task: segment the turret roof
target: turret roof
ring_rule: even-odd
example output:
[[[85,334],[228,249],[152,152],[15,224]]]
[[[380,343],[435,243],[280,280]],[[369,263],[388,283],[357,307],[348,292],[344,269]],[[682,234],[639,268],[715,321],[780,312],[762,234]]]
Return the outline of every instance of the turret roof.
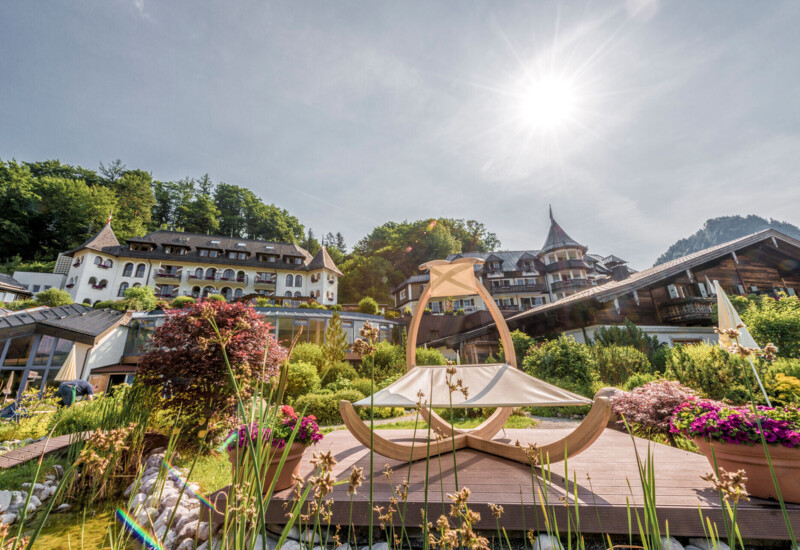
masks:
[[[542,248],[539,252],[540,256],[554,250],[569,248],[576,248],[580,249],[585,253],[588,248],[571,238],[555,220],[551,208],[550,215],[551,225],[545,242]]]

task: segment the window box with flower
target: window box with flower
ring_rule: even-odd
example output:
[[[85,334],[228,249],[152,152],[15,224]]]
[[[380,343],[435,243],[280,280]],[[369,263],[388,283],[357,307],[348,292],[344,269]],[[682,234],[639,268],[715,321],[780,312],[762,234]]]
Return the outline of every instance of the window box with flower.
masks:
[[[267,491],[276,475],[275,492],[293,486],[293,476],[297,475],[302,457],[306,447],[318,443],[323,437],[314,415],[299,416],[290,405],[280,407],[275,423],[262,429],[258,423],[244,424],[230,432],[227,447],[232,469],[233,478],[245,471],[250,458],[246,448],[250,445],[255,445],[260,439],[265,445],[269,445],[266,450],[266,469],[263,473],[263,491]],[[282,469],[278,472],[278,467],[287,444],[296,427],[297,431],[288,452]]]

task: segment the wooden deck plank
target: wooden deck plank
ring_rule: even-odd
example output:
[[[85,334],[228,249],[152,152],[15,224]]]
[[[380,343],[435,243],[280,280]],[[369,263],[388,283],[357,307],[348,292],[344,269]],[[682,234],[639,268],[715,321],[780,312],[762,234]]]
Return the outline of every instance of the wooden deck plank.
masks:
[[[628,534],[627,501],[635,507],[643,501],[633,443],[629,436],[607,429],[589,450],[568,460],[566,483],[564,462],[551,465],[551,484],[545,491],[561,526],[566,526],[568,511],[558,498],[568,493],[571,507],[576,481],[582,532],[590,533]],[[532,487],[530,467],[469,449],[456,452],[459,486],[471,488],[470,506],[482,514],[480,528],[495,529],[495,523],[486,503],[501,504],[505,510],[501,523],[508,530],[530,529],[543,524],[539,499]],[[657,503],[661,522],[668,521],[670,533],[677,536],[704,536],[698,508],[724,531],[721,502],[709,483],[699,479],[711,469],[704,456],[657,444],[650,444],[655,463]],[[311,475],[311,466],[308,462],[314,452],[330,450],[337,460],[334,473],[338,479],[347,479],[352,466],[363,467],[366,475],[369,465],[369,451],[345,431],[335,431],[325,436],[320,444],[307,450],[299,473],[306,479]],[[745,538],[783,539],[788,537],[777,502],[753,499],[739,504],[740,529]],[[441,473],[438,458],[431,459],[429,475],[429,514],[432,522],[442,513],[441,492],[452,493],[456,490],[452,454],[441,455]],[[375,455],[374,490],[375,505],[387,506],[393,488],[409,475],[409,465]],[[424,505],[425,461],[411,464],[407,523],[416,526],[421,523],[421,511]],[[563,437],[565,430],[507,430],[497,440],[546,443]],[[333,523],[345,525],[351,510],[345,483],[334,489]],[[369,521],[368,489],[365,482],[353,499],[353,523],[365,526]],[[274,496],[266,514],[271,522],[284,523],[285,511],[281,504],[292,497],[292,490],[285,490]],[[411,441],[412,430],[383,430],[382,435],[397,441]],[[794,530],[800,531],[800,505],[788,505]],[[638,439],[635,443],[642,457],[647,453],[648,441]],[[218,499],[218,509],[224,508],[224,490],[211,496],[211,500]],[[390,482],[382,475],[385,463],[393,470]],[[449,510],[449,500],[445,498],[444,510]]]
[[[77,437],[81,437],[85,440],[92,434],[88,432],[83,434],[69,434],[56,437],[48,440],[38,441],[24,447],[14,449],[0,456],[0,469],[5,469],[15,467],[31,460],[39,459],[44,452],[44,456],[66,449]]]

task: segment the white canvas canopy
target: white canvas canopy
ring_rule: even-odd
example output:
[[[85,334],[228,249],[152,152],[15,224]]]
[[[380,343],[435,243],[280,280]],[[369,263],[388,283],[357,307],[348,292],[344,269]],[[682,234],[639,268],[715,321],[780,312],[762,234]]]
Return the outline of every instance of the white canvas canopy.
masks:
[[[414,408],[420,399],[418,395],[420,391],[424,394],[422,400],[428,407],[450,407],[452,397],[452,407],[459,408],[482,407],[559,406],[585,405],[592,404],[591,400],[535,378],[508,364],[455,365],[456,371],[452,378],[453,383],[460,379],[468,391],[467,399],[459,390],[451,394],[447,384],[448,376],[446,372],[447,366],[416,366],[391,385],[373,395],[373,406]],[[355,403],[354,406],[370,406],[370,396]]]

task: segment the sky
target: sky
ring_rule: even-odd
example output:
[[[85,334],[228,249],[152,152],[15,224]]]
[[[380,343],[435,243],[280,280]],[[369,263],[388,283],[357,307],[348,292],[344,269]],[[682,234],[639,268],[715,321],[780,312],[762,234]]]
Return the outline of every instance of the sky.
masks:
[[[287,209],[317,235],[340,231],[350,246],[384,222],[440,217],[475,218],[498,235],[504,249],[537,249],[546,240],[549,204],[563,229],[594,253],[619,255],[637,269],[648,267],[671,243],[698,230],[707,218],[735,214],[754,214],[800,224],[800,54],[800,2],[661,2],[657,0],[594,1],[328,2],[97,0],[38,2],[6,0],[0,4],[0,158],[27,161],[53,159],[94,169],[119,157],[128,168],[142,168],[161,181],[208,174],[212,179],[249,188],[265,200]]]

